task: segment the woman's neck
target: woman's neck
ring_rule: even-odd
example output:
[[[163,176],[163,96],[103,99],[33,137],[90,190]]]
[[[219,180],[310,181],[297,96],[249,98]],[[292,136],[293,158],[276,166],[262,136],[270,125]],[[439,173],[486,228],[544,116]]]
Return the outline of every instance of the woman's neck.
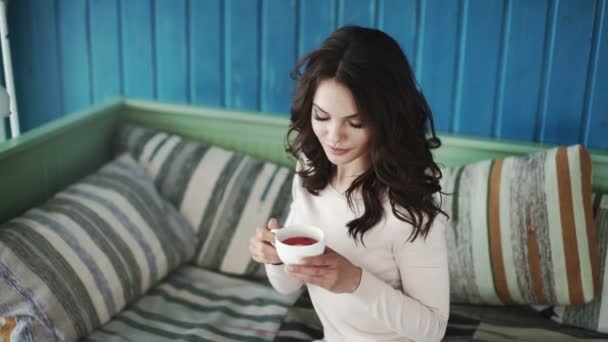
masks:
[[[333,188],[340,192],[345,192],[351,185],[354,180],[359,176],[364,173],[366,169],[361,165],[337,165],[334,169],[330,182]]]

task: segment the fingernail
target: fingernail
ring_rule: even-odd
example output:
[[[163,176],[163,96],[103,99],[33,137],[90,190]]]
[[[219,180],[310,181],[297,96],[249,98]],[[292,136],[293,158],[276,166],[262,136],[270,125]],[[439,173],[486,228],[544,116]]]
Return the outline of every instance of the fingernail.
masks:
[[[270,218],[269,222],[268,223],[269,225],[277,221],[276,220],[275,218]]]

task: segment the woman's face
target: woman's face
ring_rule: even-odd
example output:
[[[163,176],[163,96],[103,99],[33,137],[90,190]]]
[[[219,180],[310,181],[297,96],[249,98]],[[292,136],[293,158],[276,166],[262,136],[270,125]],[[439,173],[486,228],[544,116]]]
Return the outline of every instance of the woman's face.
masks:
[[[311,118],[313,131],[320,142],[329,161],[338,166],[344,166],[355,167],[361,171],[367,169],[369,162],[370,129],[364,125],[358,113],[354,98],[349,89],[332,78],[320,81],[313,99]]]

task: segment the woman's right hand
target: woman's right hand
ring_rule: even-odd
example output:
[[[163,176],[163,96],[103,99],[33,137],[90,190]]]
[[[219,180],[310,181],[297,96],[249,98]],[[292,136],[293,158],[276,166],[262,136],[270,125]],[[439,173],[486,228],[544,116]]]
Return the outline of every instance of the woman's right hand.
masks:
[[[272,244],[276,236],[269,229],[277,229],[281,227],[277,220],[273,218],[271,218],[266,227],[257,228],[255,236],[250,239],[249,249],[252,259],[259,263],[270,264],[280,264],[281,262],[278,256],[275,248]]]

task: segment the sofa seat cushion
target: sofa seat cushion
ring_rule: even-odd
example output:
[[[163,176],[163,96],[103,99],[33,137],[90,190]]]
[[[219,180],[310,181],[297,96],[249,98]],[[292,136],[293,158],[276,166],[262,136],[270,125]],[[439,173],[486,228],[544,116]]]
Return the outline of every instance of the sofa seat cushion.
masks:
[[[38,330],[47,332],[50,340],[73,341],[99,327],[154,285],[170,271],[186,261],[193,255],[196,237],[181,215],[159,195],[151,178],[127,153],[126,154],[110,162],[95,173],[58,193],[45,203],[0,226],[0,317],[31,317],[30,322],[42,326]]]
[[[269,341],[273,340],[288,309],[299,296],[299,291],[287,296],[279,294],[266,284],[218,273],[195,266],[183,266],[170,275],[160,284],[149,291],[146,295],[108,323],[87,337],[85,341],[173,341],[178,340],[199,341]]]
[[[323,337],[323,327],[313,307],[308,291],[305,289],[295,303],[290,307],[282,322],[276,337],[275,342],[288,342],[321,340]]]
[[[528,306],[479,305],[463,304],[452,304],[446,334],[443,341],[496,341],[500,342],[529,341],[607,341],[608,335],[588,330],[560,324],[550,319]],[[281,325],[275,342],[301,342],[321,339],[323,335],[321,324],[314,310],[306,290],[289,309]]]
[[[248,248],[250,237],[254,235],[256,228],[265,226],[271,216],[283,223],[286,218],[291,200],[291,186],[294,173],[291,169],[269,162],[217,147],[186,139],[180,136],[139,126],[123,125],[118,131],[116,139],[117,153],[128,152],[143,166],[153,178],[161,194],[179,210],[201,238],[193,262],[202,267],[227,273],[265,278],[262,265],[253,261],[250,257]]]
[[[607,341],[608,335],[560,324],[555,322],[527,306],[492,306],[461,304],[452,304],[445,340],[450,341],[464,340],[469,341],[495,341],[499,342],[516,341]]]
[[[456,303],[483,304],[584,304],[599,295],[600,261],[595,223],[592,218],[591,163],[589,155],[581,145],[560,147],[529,155],[477,162],[458,168],[445,169],[441,189],[450,195],[443,196],[443,208],[451,216],[446,230],[449,256],[451,300]]]

